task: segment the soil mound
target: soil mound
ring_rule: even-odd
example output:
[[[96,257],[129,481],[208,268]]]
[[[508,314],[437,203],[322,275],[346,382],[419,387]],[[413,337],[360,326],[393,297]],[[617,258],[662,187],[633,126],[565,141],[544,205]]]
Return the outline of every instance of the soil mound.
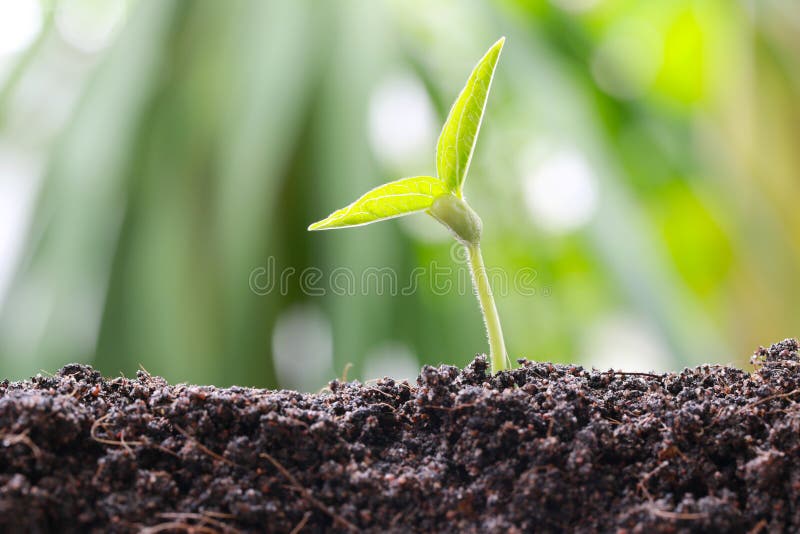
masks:
[[[7,532],[317,532],[321,531],[422,532],[711,532],[800,532],[800,383],[798,341],[787,340],[755,353],[753,373],[723,366],[703,366],[673,374],[603,372],[572,366],[525,362],[517,369],[489,377],[486,359],[480,355],[463,371],[451,366],[424,367],[415,385],[386,379],[368,384],[331,382],[328,391],[319,394],[167,384],[163,379],[140,372],[136,379],[104,379],[89,366],[67,365],[54,376],[0,384],[0,530]]]

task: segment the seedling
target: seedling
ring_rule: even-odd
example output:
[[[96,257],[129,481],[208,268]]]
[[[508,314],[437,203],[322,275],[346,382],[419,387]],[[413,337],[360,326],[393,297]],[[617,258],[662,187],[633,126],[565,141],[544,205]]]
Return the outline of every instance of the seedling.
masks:
[[[505,38],[500,38],[477,64],[451,109],[438,140],[436,152],[437,177],[419,176],[404,178],[376,187],[346,207],[334,212],[326,218],[309,226],[310,231],[359,226],[424,211],[443,224],[466,249],[473,282],[484,318],[490,350],[490,357],[494,371],[508,368],[510,364],[506,351],[500,322],[487,275],[480,247],[482,222],[477,213],[469,206],[463,193],[463,187],[475,147],[495,69]]]

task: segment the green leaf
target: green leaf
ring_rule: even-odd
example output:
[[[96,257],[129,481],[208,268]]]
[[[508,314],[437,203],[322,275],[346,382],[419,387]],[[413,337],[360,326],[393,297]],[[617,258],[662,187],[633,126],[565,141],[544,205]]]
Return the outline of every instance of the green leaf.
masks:
[[[482,120],[496,65],[506,37],[501,37],[488,51],[473,70],[464,88],[453,105],[440,135],[437,146],[437,168],[438,176],[450,191],[460,197],[462,193],[462,187],[469,167]]]
[[[431,206],[436,198],[447,193],[442,182],[438,179],[430,176],[418,176],[398,180],[381,185],[370,191],[346,207],[336,211],[323,220],[317,222],[309,226],[308,230],[322,230],[363,225],[378,221],[397,217],[425,210]]]

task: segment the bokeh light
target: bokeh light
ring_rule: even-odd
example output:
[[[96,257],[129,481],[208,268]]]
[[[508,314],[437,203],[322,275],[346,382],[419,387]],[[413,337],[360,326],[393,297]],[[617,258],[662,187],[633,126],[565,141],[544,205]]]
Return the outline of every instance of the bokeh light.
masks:
[[[477,304],[453,256],[451,235],[425,214],[350,231],[310,235],[307,225],[391,178],[435,172],[435,142],[443,121],[474,62],[501,34],[507,37],[464,192],[483,219],[485,262],[508,277],[507,293],[496,295],[510,356],[633,369],[675,369],[704,362],[746,364],[752,349],[796,334],[800,318],[800,219],[796,200],[800,194],[800,70],[800,12],[797,2],[566,0],[481,2],[377,0],[368,2],[279,1],[0,0],[0,364],[4,377],[21,378],[74,361],[90,362],[107,375],[133,375],[140,366],[171,381],[319,389],[334,377],[368,380],[383,374],[409,379],[421,364],[465,364],[487,348]],[[366,269],[392,273],[406,292],[382,295],[358,282]],[[272,292],[259,293],[250,286],[252,273],[273,264],[277,281]],[[334,294],[329,274],[351,272],[354,292]],[[319,270],[321,294],[306,290],[299,280],[308,267]],[[527,273],[530,287],[513,288],[517,273]]]
[[[55,21],[59,32],[64,39],[82,52],[93,53],[101,50],[109,44],[122,23],[126,13],[127,1],[123,0],[59,0],[57,5]]]
[[[549,154],[525,174],[523,186],[525,199],[530,215],[539,228],[547,232],[558,234],[574,230],[588,223],[596,210],[599,195],[597,179],[588,163],[581,153],[573,149],[559,149]]]
[[[275,322],[272,337],[272,351],[278,378],[285,387],[309,391],[319,390],[331,379],[333,346],[331,326],[322,311],[310,305],[296,305],[282,313]]]
[[[362,374],[366,380],[388,376],[398,380],[407,380],[413,383],[418,375],[420,368],[420,363],[409,347],[399,342],[387,342],[369,351],[367,355],[364,370]]]
[[[395,168],[405,168],[412,162],[423,161],[426,155],[432,161],[432,147],[435,141],[435,125],[434,114],[428,93],[420,81],[409,73],[395,73],[383,80],[375,89],[369,101],[369,132],[372,149],[387,166]]]
[[[4,0],[0,5],[0,57],[20,52],[33,42],[41,30],[43,14],[39,0]]]

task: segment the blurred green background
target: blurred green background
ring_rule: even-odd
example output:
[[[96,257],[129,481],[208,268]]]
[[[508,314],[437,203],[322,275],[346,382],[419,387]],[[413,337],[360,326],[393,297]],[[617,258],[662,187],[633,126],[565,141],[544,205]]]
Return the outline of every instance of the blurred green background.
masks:
[[[403,176],[434,173],[434,145],[442,121],[475,62],[500,35],[508,36],[465,191],[485,222],[484,254],[488,264],[508,271],[535,268],[535,294],[497,295],[511,356],[632,369],[674,369],[707,361],[744,365],[755,347],[798,334],[800,323],[800,5],[794,0],[535,0],[461,1],[293,0],[0,0],[0,375],[18,379],[74,361],[90,362],[109,375],[133,375],[139,366],[174,381],[318,389],[346,370],[349,378],[413,377],[422,363],[464,364],[487,347],[475,298],[466,293],[436,294],[427,271],[411,294],[307,295],[296,278],[308,266],[327,274],[339,269],[392,268],[403,282],[420,266],[452,264],[451,240],[425,215],[343,232],[308,234],[305,227],[379,183]],[[283,291],[253,292],[252,277],[272,263],[279,270],[296,269]]]

